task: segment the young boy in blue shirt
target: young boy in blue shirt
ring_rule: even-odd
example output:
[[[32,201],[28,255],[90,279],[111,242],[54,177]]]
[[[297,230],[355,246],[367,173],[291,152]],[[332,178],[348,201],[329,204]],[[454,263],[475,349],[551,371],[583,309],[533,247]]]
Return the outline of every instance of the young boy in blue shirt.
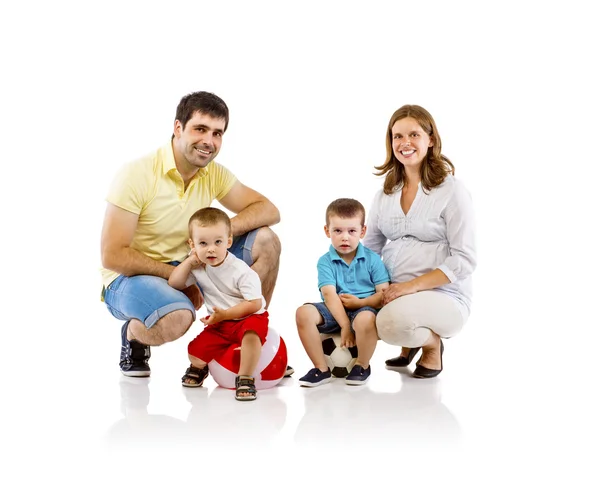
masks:
[[[325,359],[319,333],[341,333],[341,344],[345,347],[358,346],[358,356],[355,364],[345,381],[352,386],[366,384],[371,372],[369,363],[378,341],[375,321],[378,310],[382,305],[382,293],[389,285],[390,277],[380,257],[360,243],[366,232],[364,206],[355,199],[342,198],[334,201],[327,207],[325,233],[331,240],[330,250],[319,259],[317,266],[318,272],[318,284],[323,302],[303,304],[296,312],[296,322],[301,341],[314,366],[299,382],[301,386],[314,387],[328,382],[333,378]]]

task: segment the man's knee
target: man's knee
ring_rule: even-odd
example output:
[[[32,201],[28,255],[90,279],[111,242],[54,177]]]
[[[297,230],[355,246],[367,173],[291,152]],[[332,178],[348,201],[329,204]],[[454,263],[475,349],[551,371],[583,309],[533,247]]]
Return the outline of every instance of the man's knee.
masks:
[[[183,336],[191,326],[193,322],[193,313],[187,310],[176,310],[169,313],[157,321],[157,322],[153,328],[159,335],[162,339],[163,343],[171,342]]]
[[[263,227],[258,230],[254,243],[252,247],[252,255],[254,260],[265,256],[269,258],[278,259],[281,252],[281,244],[279,238],[276,233],[267,227]]]

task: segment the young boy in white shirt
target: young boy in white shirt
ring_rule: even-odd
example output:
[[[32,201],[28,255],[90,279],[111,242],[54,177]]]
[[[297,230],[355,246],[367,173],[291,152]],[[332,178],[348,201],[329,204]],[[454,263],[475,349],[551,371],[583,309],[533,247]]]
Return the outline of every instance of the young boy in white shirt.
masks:
[[[231,224],[228,215],[218,208],[207,207],[199,210],[192,215],[188,224],[190,238],[188,242],[192,251],[185,261],[178,265],[169,278],[169,285],[180,290],[197,283],[201,288],[209,315],[200,319],[207,327],[188,345],[188,354],[191,364],[182,378],[182,385],[186,387],[200,387],[208,374],[208,363],[214,359],[218,360],[233,343],[241,346],[241,358],[239,372],[236,378],[235,399],[245,401],[256,399],[256,388],[252,373],[256,367],[268,332],[268,313],[265,308],[265,300],[261,292],[261,283],[258,275],[243,261],[227,251],[232,243]]]

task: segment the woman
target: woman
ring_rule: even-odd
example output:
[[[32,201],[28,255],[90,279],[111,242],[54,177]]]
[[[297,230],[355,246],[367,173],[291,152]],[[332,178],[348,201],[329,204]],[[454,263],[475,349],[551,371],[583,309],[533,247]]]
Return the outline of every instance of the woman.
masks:
[[[385,163],[377,169],[376,175],[385,176],[383,189],[377,193],[371,206],[364,245],[381,255],[390,275],[392,283],[384,293],[384,305],[377,317],[378,336],[386,343],[402,346],[401,356],[386,361],[387,368],[394,369],[408,366],[421,348],[422,354],[413,373],[413,377],[428,378],[437,376],[443,369],[443,345],[441,339],[455,336],[463,327],[470,313],[471,293],[471,275],[476,267],[474,214],[470,195],[464,185],[454,177],[454,166],[448,158],[441,154],[441,139],[432,116],[422,106],[406,105],[394,112],[389,122],[386,138],[387,157]]]

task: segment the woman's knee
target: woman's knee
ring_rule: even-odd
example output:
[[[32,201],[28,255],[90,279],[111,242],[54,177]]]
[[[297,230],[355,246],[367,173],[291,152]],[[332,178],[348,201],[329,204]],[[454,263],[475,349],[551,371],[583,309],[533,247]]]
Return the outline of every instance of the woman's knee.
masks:
[[[381,310],[379,313],[376,322],[378,336],[383,341],[389,344],[407,347],[419,347],[423,345],[429,337],[431,331],[427,328],[418,326],[410,317],[404,314]]]

